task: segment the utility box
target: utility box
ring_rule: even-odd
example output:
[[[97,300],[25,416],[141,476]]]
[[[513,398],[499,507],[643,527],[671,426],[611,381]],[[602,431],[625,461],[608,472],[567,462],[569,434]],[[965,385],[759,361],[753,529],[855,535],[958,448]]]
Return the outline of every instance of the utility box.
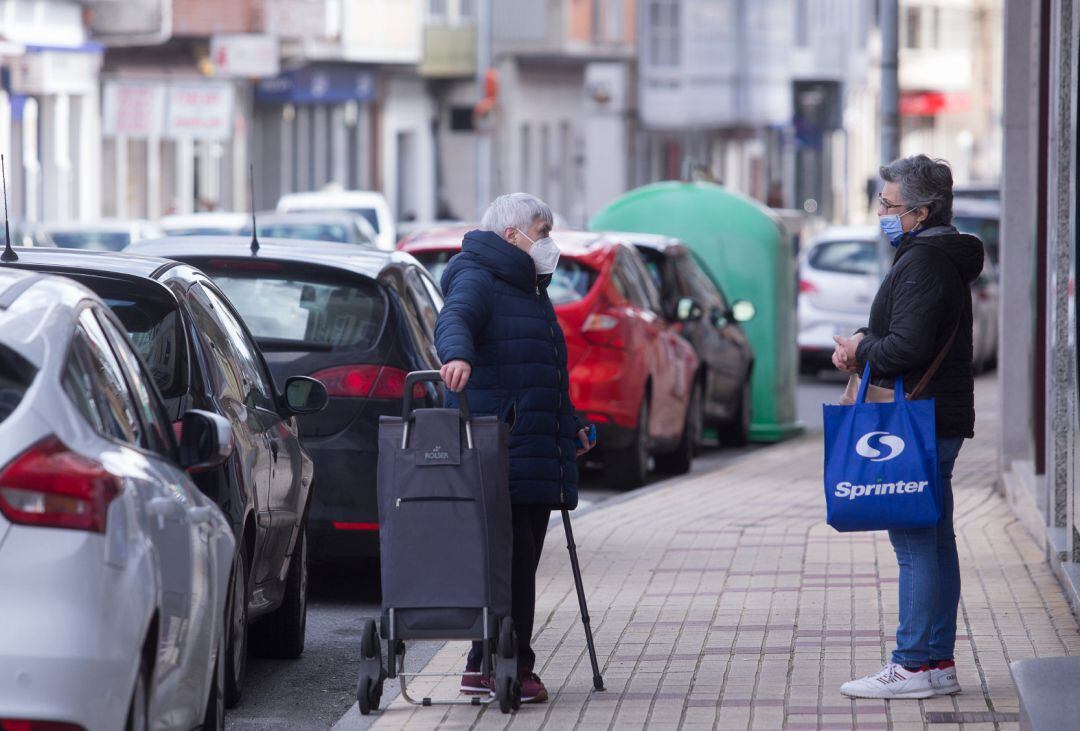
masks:
[[[750,439],[760,442],[776,442],[803,432],[796,415],[797,352],[796,325],[797,263],[787,232],[769,209],[752,199],[708,182],[663,182],[631,190],[601,210],[588,224],[591,230],[653,233],[677,238],[691,249],[731,302],[746,301],[754,306],[753,317],[741,323],[754,349],[754,367],[752,381],[753,409]]]

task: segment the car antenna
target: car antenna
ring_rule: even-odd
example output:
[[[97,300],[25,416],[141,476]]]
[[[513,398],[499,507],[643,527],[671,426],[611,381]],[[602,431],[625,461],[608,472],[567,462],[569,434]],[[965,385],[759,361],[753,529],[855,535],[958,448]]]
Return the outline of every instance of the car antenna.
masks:
[[[8,210],[6,190],[6,180],[5,161],[4,156],[0,153],[0,176],[2,176],[3,186],[4,215],[5,235],[5,247],[3,252],[0,256],[0,261],[7,262],[11,262],[18,261],[19,258],[16,252],[12,249],[11,244]]]
[[[249,165],[249,182],[251,198],[252,234],[252,238],[250,248],[253,255],[257,254],[260,248],[257,236],[257,226],[255,210],[254,179],[254,164]]]

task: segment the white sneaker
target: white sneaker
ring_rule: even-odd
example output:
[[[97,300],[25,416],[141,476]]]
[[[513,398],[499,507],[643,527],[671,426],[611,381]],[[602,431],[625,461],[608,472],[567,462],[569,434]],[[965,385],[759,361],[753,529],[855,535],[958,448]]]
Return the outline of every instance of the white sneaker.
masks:
[[[856,698],[887,699],[921,699],[936,695],[931,683],[931,670],[909,671],[902,666],[889,662],[878,673],[856,680],[850,681],[842,685],[840,690],[843,695]]]
[[[955,665],[952,667],[940,669],[936,668],[932,668],[930,672],[931,678],[931,684],[935,695],[954,695],[962,692],[961,686],[958,682]]]

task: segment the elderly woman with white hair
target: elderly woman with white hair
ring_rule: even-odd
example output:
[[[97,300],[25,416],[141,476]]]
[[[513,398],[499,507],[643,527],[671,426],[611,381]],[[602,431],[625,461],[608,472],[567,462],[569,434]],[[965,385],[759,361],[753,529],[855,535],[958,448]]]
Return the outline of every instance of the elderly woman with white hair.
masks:
[[[523,702],[543,702],[548,693],[534,670],[536,658],[531,646],[535,609],[535,577],[552,508],[576,507],[578,474],[576,458],[591,447],[583,424],[576,416],[570,397],[565,340],[547,292],[560,252],[550,236],[554,215],[543,201],[522,192],[497,198],[484,214],[480,229],[465,234],[462,249],[449,263],[441,278],[445,302],[436,325],[435,342],[443,364],[442,376],[449,389],[447,406],[456,404],[455,392],[466,391],[472,414],[498,416],[510,425],[509,460],[513,531],[511,579],[511,614],[518,637],[519,672]],[[490,678],[480,677],[482,649],[476,642],[469,657],[460,689],[467,693],[490,693],[494,687]]]
[[[838,337],[833,362],[841,371],[860,372],[869,363],[874,381],[889,388],[900,376],[909,395],[926,373],[932,373],[922,397],[934,398],[939,476],[942,493],[942,515],[936,527],[888,531],[899,565],[899,624],[893,656],[879,673],[843,684],[841,693],[858,698],[916,699],[961,692],[955,667],[954,650],[960,589],[960,571],[953,525],[952,470],[964,440],[974,436],[973,324],[970,285],[983,269],[984,247],[977,237],[959,233],[952,225],[953,178],[946,162],[917,155],[894,161],[880,170],[884,185],[879,196],[878,216],[882,231],[896,250],[891,267],[872,304],[868,325],[850,338]]]

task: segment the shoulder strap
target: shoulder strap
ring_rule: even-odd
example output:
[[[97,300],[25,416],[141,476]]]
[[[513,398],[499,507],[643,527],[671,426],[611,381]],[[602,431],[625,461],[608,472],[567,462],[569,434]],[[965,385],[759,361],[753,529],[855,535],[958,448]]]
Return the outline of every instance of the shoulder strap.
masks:
[[[932,378],[936,373],[954,344],[959,330],[961,318],[958,317],[956,324],[950,336],[927,370],[918,382],[915,387],[908,395],[908,400],[914,400],[919,398],[925,390]]]

